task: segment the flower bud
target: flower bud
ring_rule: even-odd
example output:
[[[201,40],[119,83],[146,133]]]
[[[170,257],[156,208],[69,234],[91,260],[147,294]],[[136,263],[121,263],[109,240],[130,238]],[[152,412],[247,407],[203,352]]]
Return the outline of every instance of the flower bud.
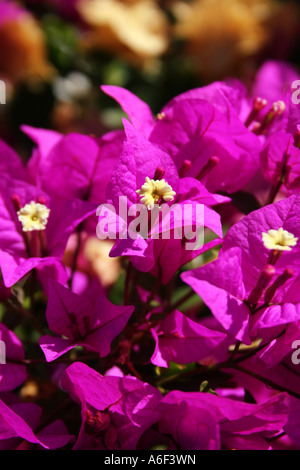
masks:
[[[258,302],[262,295],[264,290],[267,286],[273,277],[275,273],[275,269],[274,266],[268,264],[265,267],[261,272],[258,279],[255,287],[251,292],[248,298],[248,302],[252,305],[254,305]]]
[[[219,157],[215,156],[211,156],[208,160],[208,161],[200,171],[196,179],[200,180],[204,178],[207,174],[211,172],[215,166],[219,163]]]
[[[294,273],[292,269],[288,268],[284,270],[284,271],[274,282],[266,291],[264,299],[265,303],[269,304],[275,295],[278,288],[285,284],[289,279],[293,277]]]

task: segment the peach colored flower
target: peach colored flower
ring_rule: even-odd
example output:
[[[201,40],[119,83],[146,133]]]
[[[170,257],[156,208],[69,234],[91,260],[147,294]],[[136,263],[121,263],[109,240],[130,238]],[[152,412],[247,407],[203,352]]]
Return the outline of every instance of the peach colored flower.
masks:
[[[54,69],[47,60],[47,55],[45,41],[42,31],[37,22],[29,13],[24,11],[14,18],[6,18],[0,25],[0,42],[1,46],[0,65],[0,72],[14,82],[24,79],[49,79],[54,73]]]
[[[110,51],[134,62],[143,63],[150,59],[153,59],[163,54],[166,50],[168,46],[168,22],[163,12],[156,4],[153,0],[80,0],[77,8],[84,21],[90,26],[90,30],[86,35],[84,39],[84,46],[90,48],[99,48]]]
[[[268,0],[195,0],[191,2],[177,1],[173,3],[173,11],[177,19],[174,33],[176,37],[187,41],[186,52],[193,60],[200,73],[210,78],[217,78],[231,71],[240,59],[251,57],[261,49],[268,41],[270,34],[270,30],[267,26],[270,19],[278,10],[279,6],[276,1]]]

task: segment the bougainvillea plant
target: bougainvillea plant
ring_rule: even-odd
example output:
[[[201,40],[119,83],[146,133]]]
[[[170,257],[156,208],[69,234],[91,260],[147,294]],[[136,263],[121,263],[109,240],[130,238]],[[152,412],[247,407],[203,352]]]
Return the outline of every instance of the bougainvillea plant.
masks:
[[[102,91],[118,102],[127,116],[122,129],[94,137],[76,133],[66,134],[25,126],[21,128],[34,142],[33,154],[26,165],[5,142],[0,142],[0,271],[0,449],[137,450],[300,449],[300,182],[300,107],[292,101],[292,83],[298,74],[286,64],[270,62],[263,65],[250,90],[236,80],[213,83],[172,98],[155,117],[145,102],[124,88],[103,85]],[[117,275],[107,283],[95,268],[96,256],[107,272],[117,265]]]

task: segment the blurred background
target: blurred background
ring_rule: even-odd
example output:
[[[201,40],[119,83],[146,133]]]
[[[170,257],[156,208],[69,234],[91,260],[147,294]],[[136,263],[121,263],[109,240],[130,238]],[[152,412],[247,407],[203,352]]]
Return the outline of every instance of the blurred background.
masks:
[[[125,87],[147,102],[155,114],[172,97],[191,88],[202,86],[212,81],[235,77],[250,85],[256,71],[265,59],[284,60],[296,66],[300,65],[299,51],[300,43],[300,7],[297,1],[262,0],[40,0],[14,1],[10,0],[0,0],[0,79],[6,82],[6,105],[0,105],[0,135],[26,158],[30,155],[31,144],[19,129],[21,124],[54,129],[62,133],[75,132],[98,135],[120,126],[122,114],[118,106],[99,90],[100,84],[111,84]]]

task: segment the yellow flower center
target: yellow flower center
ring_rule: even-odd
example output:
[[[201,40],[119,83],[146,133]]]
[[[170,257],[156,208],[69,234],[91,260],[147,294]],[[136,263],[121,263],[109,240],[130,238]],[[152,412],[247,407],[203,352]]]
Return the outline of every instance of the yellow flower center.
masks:
[[[17,212],[19,222],[21,222],[23,231],[25,232],[37,230],[45,230],[48,221],[50,210],[45,205],[31,201],[30,204],[27,204]]]
[[[163,120],[165,117],[165,113],[163,112],[161,112],[157,114],[157,120]]]
[[[146,176],[145,182],[140,189],[135,192],[141,196],[141,201],[148,209],[152,209],[155,204],[160,204],[161,201],[168,202],[174,200],[176,193],[168,183],[164,179],[158,180],[153,180]]]
[[[290,233],[282,228],[282,227],[277,230],[270,229],[267,233],[263,232],[262,235],[262,239],[265,247],[271,250],[287,251],[291,251],[292,247],[296,246],[298,239],[291,233]]]

